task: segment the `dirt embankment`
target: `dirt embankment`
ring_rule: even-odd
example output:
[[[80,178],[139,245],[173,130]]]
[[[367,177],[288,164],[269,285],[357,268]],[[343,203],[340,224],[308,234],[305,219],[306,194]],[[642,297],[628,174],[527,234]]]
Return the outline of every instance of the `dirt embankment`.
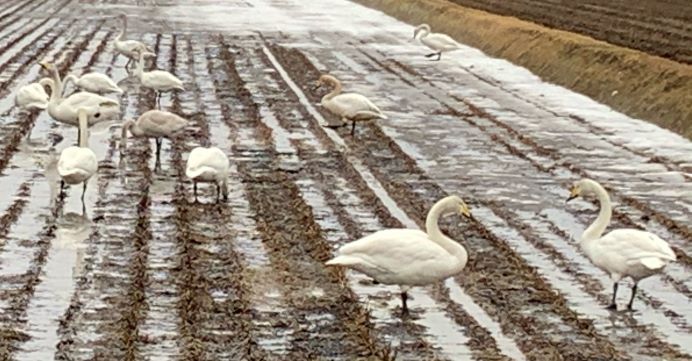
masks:
[[[364,5],[375,8],[409,23],[429,23],[435,31],[444,32],[464,43],[477,48],[492,56],[504,58],[530,70],[546,80],[579,92],[629,115],[650,121],[692,139],[692,66],[603,42],[581,35],[548,28],[511,17],[501,16],[451,3],[445,0],[423,0],[402,2],[397,0],[353,0]]]

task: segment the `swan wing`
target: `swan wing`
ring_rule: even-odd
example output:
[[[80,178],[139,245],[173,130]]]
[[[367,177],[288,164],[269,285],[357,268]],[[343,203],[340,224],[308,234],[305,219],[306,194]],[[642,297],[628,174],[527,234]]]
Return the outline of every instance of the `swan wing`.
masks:
[[[114,92],[121,93],[123,92],[111,78],[104,74],[100,73],[93,72],[84,75],[78,79],[77,86],[78,86],[92,92]]]
[[[88,177],[96,173],[98,166],[98,164],[95,153],[89,148],[83,148],[75,146],[70,146],[62,151],[58,160],[57,169],[60,176],[65,177],[75,174],[81,174]]]
[[[158,89],[178,88],[182,90],[183,89],[183,85],[182,81],[169,72],[160,70],[154,70],[143,74],[144,80],[147,86]]]
[[[230,162],[225,153],[216,147],[207,148],[201,147],[197,147],[191,151],[187,161],[186,170],[186,176],[192,179],[196,178],[202,174],[212,172],[218,174],[219,177],[225,177],[228,173],[230,166]]]
[[[342,115],[346,115],[348,117],[352,116],[360,112],[368,112],[372,114],[376,114],[380,116],[384,116],[379,108],[371,101],[366,97],[360,94],[354,93],[346,93],[335,96],[330,100],[335,106],[342,110]]]
[[[460,44],[448,35],[439,33],[432,33],[421,39],[424,44],[432,49],[440,51],[441,50],[451,50],[460,48]]]
[[[119,102],[115,100],[92,93],[88,92],[80,92],[73,94],[61,102],[61,105],[66,106],[77,109],[81,107],[87,108],[104,107],[119,107]]]
[[[162,136],[168,136],[184,128],[188,123],[188,121],[177,115],[169,112],[156,110],[151,110],[144,113],[138,120],[138,126],[150,134]]]
[[[638,264],[642,264],[648,268],[653,269],[661,268],[668,262],[676,260],[676,255],[667,243],[659,237],[649,232],[633,229],[617,229],[607,234],[597,241],[597,248],[596,252],[601,254],[605,257],[609,257],[612,262],[621,262],[628,266],[632,266]]]

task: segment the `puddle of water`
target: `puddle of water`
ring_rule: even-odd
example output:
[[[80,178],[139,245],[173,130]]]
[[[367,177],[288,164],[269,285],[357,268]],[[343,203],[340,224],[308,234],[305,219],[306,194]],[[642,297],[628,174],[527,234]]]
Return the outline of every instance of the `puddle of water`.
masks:
[[[29,360],[47,360],[52,358],[55,352],[55,346],[59,340],[57,331],[62,313],[68,307],[77,279],[82,275],[85,241],[91,232],[92,226],[91,220],[77,213],[69,213],[63,215],[58,221],[58,226],[55,232],[56,238],[53,243],[46,263],[44,267],[44,275],[35,290],[34,296],[31,300],[26,313],[27,321],[26,332],[30,338],[21,348],[16,359]]]

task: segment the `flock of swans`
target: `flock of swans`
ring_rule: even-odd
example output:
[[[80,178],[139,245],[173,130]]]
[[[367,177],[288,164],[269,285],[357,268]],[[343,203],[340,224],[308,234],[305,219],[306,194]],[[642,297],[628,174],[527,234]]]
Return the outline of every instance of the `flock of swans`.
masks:
[[[426,221],[426,232],[410,229],[390,229],[382,230],[342,246],[333,259],[327,261],[326,265],[347,267],[365,274],[379,283],[400,286],[403,314],[408,315],[407,292],[411,287],[429,285],[460,273],[468,262],[468,253],[462,245],[443,234],[438,225],[439,218],[454,212],[471,218],[469,207],[459,196],[451,195],[437,202],[428,213]],[[91,73],[80,76],[68,75],[63,81],[55,64],[41,62],[41,66],[49,73],[49,77],[23,87],[16,93],[16,104],[23,109],[46,109],[55,121],[78,127],[78,144],[62,150],[58,162],[58,172],[61,178],[61,194],[65,184],[73,185],[83,183],[82,202],[88,180],[96,173],[98,166],[96,155],[88,147],[88,128],[98,122],[119,117],[119,101],[104,96],[111,93],[122,94],[123,90],[105,74]],[[618,229],[602,235],[610,221],[612,211],[609,196],[601,185],[591,179],[583,179],[572,185],[568,201],[580,196],[595,195],[600,203],[600,212],[595,222],[584,231],[579,245],[594,265],[610,275],[614,283],[613,298],[609,308],[616,309],[615,303],[618,283],[622,278],[629,277],[635,281],[627,308],[631,309],[639,281],[661,271],[668,263],[676,260],[676,256],[667,243],[652,233],[633,229]],[[124,27],[114,42],[115,50],[129,59],[125,67],[129,73],[131,62],[137,63],[134,73],[141,86],[155,91],[158,109],[162,92],[175,90],[184,91],[183,83],[171,73],[162,70],[144,71],[145,58],[156,55],[143,42],[126,40],[127,22],[125,15],[119,15]],[[330,75],[322,75],[314,86],[317,88],[326,84],[334,89],[321,99],[321,106],[342,119],[345,125],[351,122],[351,135],[354,135],[356,121],[388,118],[369,98],[357,93],[342,93],[342,82]],[[128,131],[133,137],[155,138],[156,143],[156,168],[160,167],[160,154],[163,138],[174,138],[190,124],[187,120],[170,112],[154,109],[141,114],[138,119],[125,121],[122,125],[121,150],[124,155],[127,148]],[[216,184],[216,201],[228,199],[227,181],[230,162],[225,153],[217,147],[196,147],[189,153],[185,174],[193,182],[195,201],[197,201],[197,182]],[[428,25],[422,24],[414,29],[414,37],[432,50],[426,57],[440,59],[443,53],[458,50],[462,46],[445,34],[432,33]],[[73,82],[80,91],[64,97],[63,93],[67,82]],[[46,94],[44,86],[49,88],[50,95]]]

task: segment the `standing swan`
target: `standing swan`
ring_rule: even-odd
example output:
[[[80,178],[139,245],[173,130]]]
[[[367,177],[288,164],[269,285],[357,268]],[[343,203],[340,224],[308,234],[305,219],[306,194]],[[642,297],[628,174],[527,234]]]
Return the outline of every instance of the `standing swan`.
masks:
[[[381,110],[367,98],[361,94],[353,93],[342,93],[342,86],[340,81],[331,75],[322,75],[316,83],[314,90],[325,84],[331,84],[334,88],[331,92],[323,96],[320,104],[333,113],[341,117],[345,124],[349,119],[352,123],[351,134],[353,136],[355,132],[355,122],[369,120],[378,118],[387,120],[387,116],[383,114]]]
[[[197,202],[197,182],[212,182],[216,184],[217,188],[217,204],[222,194],[224,202],[228,200],[228,195],[227,180],[230,166],[230,162],[225,153],[216,147],[196,147],[191,152],[187,161],[186,172],[186,176],[193,181],[195,201]]]
[[[456,212],[470,218],[469,208],[459,196],[449,196],[437,202],[428,213],[426,221],[427,234],[419,230],[407,229],[389,229],[380,231],[345,245],[340,248],[336,257],[328,261],[325,265],[338,265],[348,267],[372,277],[376,282],[399,285],[401,289],[402,311],[404,315],[408,313],[407,302],[407,291],[413,286],[423,286],[443,280],[460,272],[465,267],[468,257],[467,251],[458,243],[442,234],[438,225],[438,217]]]
[[[184,91],[183,82],[171,73],[166,71],[158,70],[148,71],[146,72],[143,70],[144,56],[154,56],[154,54],[138,50],[134,50],[138,55],[138,61],[136,70],[136,74],[139,78],[142,85],[148,88],[154,89],[156,93],[156,100],[158,108],[160,108],[160,103],[161,93],[165,91],[179,90]]]
[[[129,66],[133,60],[136,60],[138,55],[135,52],[136,49],[141,49],[145,51],[152,51],[143,43],[139,41],[133,40],[122,40],[127,34],[127,17],[125,14],[121,14],[117,17],[122,20],[123,24],[122,28],[115,40],[115,48],[118,53],[122,54],[128,58],[128,61],[125,66],[125,69],[129,71]]]
[[[88,148],[87,111],[81,108],[78,111],[80,139],[79,146],[70,146],[62,151],[58,160],[57,171],[61,178],[60,191],[60,195],[64,194],[63,189],[66,183],[71,185],[76,184],[83,183],[83,192],[81,198],[83,204],[88,179],[96,173],[98,165],[96,156],[92,150]]]
[[[136,121],[132,120],[128,120],[123,124],[121,138],[121,149],[124,151],[127,147],[127,134],[128,130],[136,137],[156,138],[156,168],[160,167],[160,154],[162,138],[170,138],[188,125],[188,121],[177,115],[169,112],[157,110],[151,110],[142,114]]]
[[[426,57],[430,58],[437,55],[436,61],[440,61],[442,52],[448,52],[460,49],[461,45],[449,36],[445,34],[437,33],[432,33],[429,24],[421,24],[415,28],[414,32],[413,39],[417,38],[419,33],[421,34],[419,38],[422,43],[435,52],[426,55]]]
[[[78,77],[72,74],[65,77],[64,82],[65,86],[70,81],[74,82],[75,86],[82,90],[93,93],[100,94],[113,93],[122,94],[123,91],[111,78],[104,74],[95,72],[91,72]]]
[[[616,296],[619,282],[622,278],[629,277],[633,278],[632,294],[627,308],[631,310],[639,281],[662,271],[669,261],[676,261],[676,255],[665,241],[651,233],[635,229],[616,229],[602,237],[603,232],[610,222],[612,212],[610,199],[605,189],[598,183],[590,179],[582,179],[574,184],[570,190],[570,196],[566,202],[578,197],[589,194],[595,194],[600,203],[600,210],[597,218],[583,233],[580,241],[580,245],[583,251],[595,266],[608,273],[614,282],[612,303],[606,308],[616,310]]]

